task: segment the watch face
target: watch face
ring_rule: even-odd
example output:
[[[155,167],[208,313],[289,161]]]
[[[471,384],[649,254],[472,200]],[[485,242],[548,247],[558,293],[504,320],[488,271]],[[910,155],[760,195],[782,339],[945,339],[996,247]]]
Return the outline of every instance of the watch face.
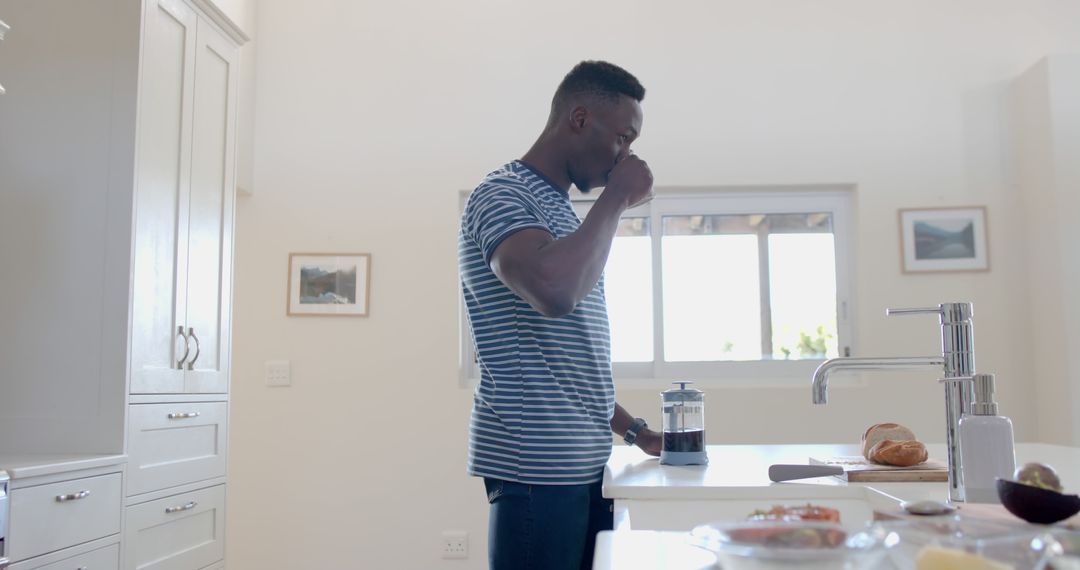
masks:
[[[640,418],[636,418],[628,429],[624,436],[624,440],[628,445],[632,445],[636,440],[636,438],[640,430],[648,426],[644,420]]]

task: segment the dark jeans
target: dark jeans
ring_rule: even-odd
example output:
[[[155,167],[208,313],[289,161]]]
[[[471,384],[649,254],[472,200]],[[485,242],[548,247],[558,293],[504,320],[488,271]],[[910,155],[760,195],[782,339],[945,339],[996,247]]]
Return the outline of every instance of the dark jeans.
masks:
[[[600,531],[613,529],[613,502],[601,496],[601,482],[585,485],[534,485],[484,478],[485,485],[490,506],[488,548],[490,570],[586,570],[591,568],[596,535]]]

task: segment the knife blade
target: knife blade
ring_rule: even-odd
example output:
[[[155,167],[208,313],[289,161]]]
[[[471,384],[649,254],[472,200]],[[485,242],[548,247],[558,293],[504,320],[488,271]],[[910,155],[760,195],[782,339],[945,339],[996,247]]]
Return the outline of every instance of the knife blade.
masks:
[[[828,476],[842,476],[846,474],[842,466],[832,465],[785,464],[774,464],[769,467],[769,477],[771,481],[778,482],[801,479]]]

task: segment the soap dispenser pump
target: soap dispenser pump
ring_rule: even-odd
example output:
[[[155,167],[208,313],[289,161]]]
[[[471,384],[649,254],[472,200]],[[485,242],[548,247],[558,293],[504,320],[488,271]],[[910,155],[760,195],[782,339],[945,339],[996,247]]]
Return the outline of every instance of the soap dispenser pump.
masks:
[[[999,503],[995,478],[1011,478],[1015,468],[1014,435],[1011,419],[998,414],[998,405],[995,399],[995,378],[993,374],[974,374],[973,379],[974,397],[970,412],[962,416],[958,426],[965,493],[964,501],[971,503]]]

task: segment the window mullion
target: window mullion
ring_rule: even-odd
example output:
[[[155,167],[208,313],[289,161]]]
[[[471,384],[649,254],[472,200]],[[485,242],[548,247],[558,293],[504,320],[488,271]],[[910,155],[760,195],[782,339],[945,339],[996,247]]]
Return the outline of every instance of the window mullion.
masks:
[[[769,254],[769,231],[768,218],[766,217],[758,225],[757,229],[759,264],[759,282],[761,317],[761,359],[771,359],[773,354],[773,342],[771,304],[771,292]]]
[[[649,209],[650,225],[650,241],[652,249],[652,269],[653,299],[652,303],[653,313],[653,330],[654,352],[653,363],[654,377],[661,377],[664,367],[663,306],[662,251],[662,237],[663,231],[661,214],[653,201]]]

